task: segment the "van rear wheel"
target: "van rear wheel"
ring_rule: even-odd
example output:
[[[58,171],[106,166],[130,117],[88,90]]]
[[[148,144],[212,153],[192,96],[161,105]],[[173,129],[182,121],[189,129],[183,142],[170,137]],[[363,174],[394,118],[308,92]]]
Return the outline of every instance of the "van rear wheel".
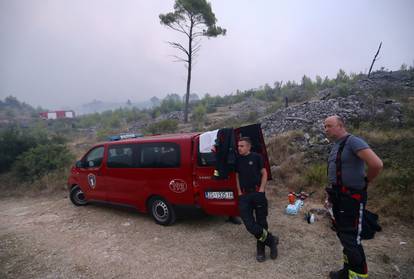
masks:
[[[70,192],[70,199],[73,204],[77,206],[83,206],[87,204],[87,201],[85,195],[80,187],[76,185],[76,186],[73,187]]]
[[[151,213],[151,215],[156,223],[164,226],[171,225],[176,222],[176,215],[174,209],[167,201],[160,197],[154,197],[152,198],[151,198],[148,204],[149,204],[149,210]]]

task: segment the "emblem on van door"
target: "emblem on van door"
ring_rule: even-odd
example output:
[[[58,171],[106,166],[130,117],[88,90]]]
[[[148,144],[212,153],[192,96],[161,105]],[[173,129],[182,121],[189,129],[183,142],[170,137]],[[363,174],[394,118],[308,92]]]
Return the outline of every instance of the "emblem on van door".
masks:
[[[94,189],[96,185],[96,176],[94,174],[90,173],[89,175],[88,173],[88,183],[91,188]]]
[[[170,190],[176,193],[182,193],[186,191],[187,190],[187,186],[186,182],[180,179],[175,179],[171,181],[170,180],[169,186]]]

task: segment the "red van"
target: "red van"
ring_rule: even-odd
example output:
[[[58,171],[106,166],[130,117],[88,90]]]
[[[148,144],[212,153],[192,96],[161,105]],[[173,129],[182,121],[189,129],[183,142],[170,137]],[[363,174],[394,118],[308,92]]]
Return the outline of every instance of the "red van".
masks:
[[[156,223],[163,225],[171,225],[176,221],[175,206],[198,206],[209,215],[238,216],[236,181],[234,172],[230,172],[228,178],[219,180],[213,178],[215,167],[215,158],[214,153],[200,153],[199,148],[200,133],[186,133],[184,134],[161,135],[105,142],[94,146],[72,167],[68,183],[71,201],[78,206],[85,205],[89,202],[96,201],[131,206],[142,212],[150,212]],[[269,163],[260,124],[254,124],[233,130],[236,139],[243,135],[251,138],[253,143],[253,150],[262,154],[270,177]]]

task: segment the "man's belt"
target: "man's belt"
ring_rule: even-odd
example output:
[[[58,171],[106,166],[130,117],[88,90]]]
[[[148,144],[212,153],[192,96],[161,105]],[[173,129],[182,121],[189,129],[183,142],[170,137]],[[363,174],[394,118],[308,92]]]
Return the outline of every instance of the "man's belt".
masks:
[[[258,192],[260,188],[259,186],[254,186],[256,187],[242,188],[241,190],[242,194],[244,194]]]
[[[363,189],[356,189],[348,187],[343,185],[341,186],[334,184],[332,184],[330,189],[328,188],[327,190],[328,194],[333,195],[336,197],[337,197],[341,194],[346,195],[348,195],[356,200],[361,201],[366,193],[367,189],[366,185]]]

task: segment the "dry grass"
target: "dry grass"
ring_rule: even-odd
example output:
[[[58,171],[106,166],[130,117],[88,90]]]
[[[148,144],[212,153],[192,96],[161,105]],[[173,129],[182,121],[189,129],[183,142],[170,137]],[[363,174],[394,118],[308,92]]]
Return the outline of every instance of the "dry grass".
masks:
[[[393,216],[407,222],[414,220],[414,209],[413,205],[414,201],[413,176],[408,176],[400,170],[390,169],[386,169],[369,188],[369,194],[372,208],[386,216]]]
[[[290,132],[283,133],[273,137],[268,140],[266,146],[269,156],[270,164],[278,166],[283,164],[288,158],[288,157],[297,152],[297,146],[294,145],[294,140],[298,138],[303,137],[303,131],[288,131]]]
[[[0,197],[26,196],[30,196],[29,197],[55,193],[59,192],[66,191],[66,185],[69,172],[54,172],[41,178],[37,180],[32,183],[28,182],[23,182],[21,181],[11,173],[7,173],[0,175]]]
[[[400,141],[409,138],[414,138],[414,130],[410,129],[392,130],[384,130],[374,129],[376,130],[356,129],[358,130],[353,130],[352,133],[358,135],[363,138],[370,142],[372,144],[384,144],[391,141]]]
[[[299,131],[292,131],[275,136],[269,140],[268,139],[267,147],[270,163],[273,166],[272,171],[272,175],[275,181],[276,187],[286,192],[294,191],[296,192],[302,190],[310,191],[310,188],[306,180],[306,172],[307,168],[304,161],[306,154],[302,152],[300,152],[298,147],[295,143],[296,139],[303,137],[303,132]]]

